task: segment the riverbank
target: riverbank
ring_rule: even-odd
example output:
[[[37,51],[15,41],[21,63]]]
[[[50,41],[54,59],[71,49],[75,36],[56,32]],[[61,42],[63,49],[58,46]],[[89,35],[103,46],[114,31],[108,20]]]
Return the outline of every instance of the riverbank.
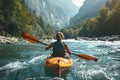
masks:
[[[94,41],[120,41],[120,35],[112,35],[114,36],[110,36],[96,37],[91,37],[93,38],[87,37],[79,37],[75,39],[77,40],[81,40]],[[0,34],[0,44],[7,44],[16,43],[20,43],[27,42],[21,38],[12,37],[8,37],[2,36]]]
[[[97,37],[80,37],[75,40],[83,40],[96,41],[120,41],[120,35],[111,35],[113,36],[109,36]]]
[[[0,36],[0,44],[4,44],[8,43],[6,44],[15,43],[19,43],[23,41],[22,39],[14,37],[10,37]]]

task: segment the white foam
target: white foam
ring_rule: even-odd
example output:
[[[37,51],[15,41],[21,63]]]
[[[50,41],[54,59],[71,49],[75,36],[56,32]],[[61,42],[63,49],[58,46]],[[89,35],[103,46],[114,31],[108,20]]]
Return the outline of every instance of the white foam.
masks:
[[[39,64],[39,62],[45,58],[45,55],[40,56],[36,57],[31,60],[27,62],[23,62],[17,61],[9,63],[4,66],[0,67],[0,70],[6,70],[7,69],[12,70],[12,71],[21,69],[26,68],[32,64],[37,64],[35,63]]]
[[[28,62],[32,64],[38,63],[37,64],[42,60],[45,59],[46,55],[42,55],[37,57],[36,57],[29,61]]]
[[[0,67],[0,70],[8,69],[13,70],[21,69],[27,67],[25,65],[27,64],[25,62],[15,61],[17,62],[12,62],[2,67]]]

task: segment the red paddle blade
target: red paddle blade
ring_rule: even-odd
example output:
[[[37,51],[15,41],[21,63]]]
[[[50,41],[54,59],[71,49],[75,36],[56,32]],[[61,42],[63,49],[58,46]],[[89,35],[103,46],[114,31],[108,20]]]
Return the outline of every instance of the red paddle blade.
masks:
[[[32,43],[40,43],[39,39],[38,39],[34,36],[28,33],[24,32],[23,32],[21,37],[26,40]]]
[[[87,54],[80,54],[78,55],[80,59],[81,58],[85,60],[90,60],[97,61],[99,60],[95,57]]]

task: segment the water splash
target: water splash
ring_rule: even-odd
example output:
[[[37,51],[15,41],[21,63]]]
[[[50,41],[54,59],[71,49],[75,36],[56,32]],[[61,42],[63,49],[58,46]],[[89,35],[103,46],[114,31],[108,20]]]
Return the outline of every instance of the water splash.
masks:
[[[98,58],[98,62],[90,61],[86,61],[79,58],[73,55],[71,55],[72,58],[74,62],[74,64],[73,66],[68,73],[62,74],[67,76],[61,76],[63,77],[59,79],[57,78],[59,80],[65,79],[66,80],[119,80],[120,78],[120,57],[120,43],[119,41],[115,42],[99,41],[78,41],[74,42],[66,42],[72,51],[77,54],[84,53],[96,56]],[[14,59],[14,57],[9,59],[0,59],[0,62],[4,62],[5,63],[5,65],[1,65],[0,70],[0,80],[38,80],[55,80],[55,76],[53,76],[50,74],[46,74],[46,72],[44,68],[45,65],[44,64],[45,59],[50,52],[51,51],[45,51],[43,46],[41,45],[31,45],[29,44],[28,46],[24,47],[24,52],[22,46],[23,45],[16,47],[16,50],[19,49],[17,53],[24,55],[29,55],[30,57],[24,60],[23,58]],[[13,48],[14,50],[14,44],[12,48],[11,46],[11,50]],[[8,61],[6,64],[5,61],[9,60]],[[0,49],[4,49],[2,48],[4,47],[0,48]],[[32,51],[28,50],[31,49]],[[8,54],[6,53],[8,52],[4,53],[5,54]],[[15,53],[10,53],[13,54]],[[15,60],[10,60],[13,59]],[[16,44],[15,46],[17,46]]]

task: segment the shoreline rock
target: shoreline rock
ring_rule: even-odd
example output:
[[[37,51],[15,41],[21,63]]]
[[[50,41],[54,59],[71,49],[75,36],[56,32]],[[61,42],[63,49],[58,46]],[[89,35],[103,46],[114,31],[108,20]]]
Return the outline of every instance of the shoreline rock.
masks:
[[[80,37],[75,40],[83,40],[96,41],[120,41],[120,35],[111,35],[113,36],[109,36],[97,37],[91,37],[93,38],[89,37]]]
[[[9,37],[1,36],[0,34],[0,44],[8,44],[15,43],[19,43],[23,41],[22,39],[14,37]]]
[[[74,40],[81,40],[94,41],[120,41],[120,35],[114,35],[110,36],[96,37],[91,38],[89,37],[79,37]],[[28,42],[24,40],[25,39],[13,37],[9,37],[1,36],[0,34],[0,44],[10,44],[19,43],[17,44],[21,43]]]

